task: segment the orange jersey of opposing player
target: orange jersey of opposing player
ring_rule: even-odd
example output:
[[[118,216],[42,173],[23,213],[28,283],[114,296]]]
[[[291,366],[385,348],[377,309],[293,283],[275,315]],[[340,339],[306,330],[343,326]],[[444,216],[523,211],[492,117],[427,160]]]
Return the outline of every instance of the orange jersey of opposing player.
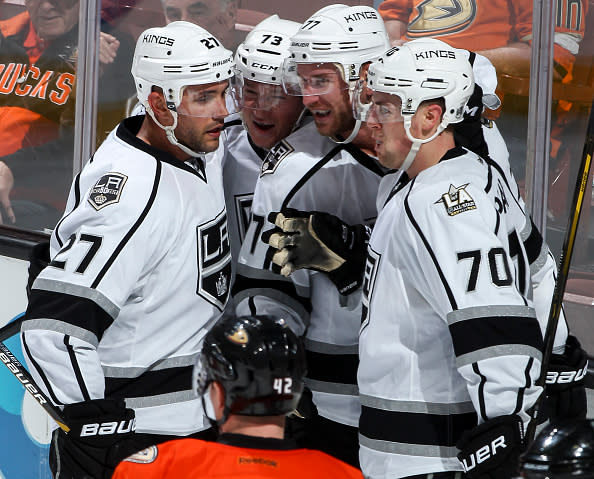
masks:
[[[319,451],[293,448],[289,442],[276,439],[249,437],[231,434],[226,434],[220,438],[226,442],[209,442],[196,439],[178,439],[147,448],[121,462],[116,469],[112,479],[174,479],[193,478],[210,479],[214,478],[237,479],[301,479],[305,476],[309,479],[363,479],[362,473],[353,467]]]

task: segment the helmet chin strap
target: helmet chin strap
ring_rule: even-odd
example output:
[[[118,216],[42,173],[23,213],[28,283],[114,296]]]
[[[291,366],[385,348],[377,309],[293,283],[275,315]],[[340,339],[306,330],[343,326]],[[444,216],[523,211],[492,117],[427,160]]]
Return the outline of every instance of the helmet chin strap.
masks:
[[[361,120],[356,120],[356,122],[352,132],[351,133],[345,140],[339,140],[331,136],[330,139],[334,142],[338,144],[347,144],[351,142],[358,134],[362,124]]]
[[[405,117],[404,122],[404,128],[408,138],[412,141],[412,145],[405,159],[399,169],[399,170],[403,171],[407,171],[411,167],[414,160],[419,150],[422,145],[429,142],[433,140],[447,127],[447,123],[445,124],[442,122],[437,128],[433,135],[428,138],[422,140],[414,137],[411,133],[410,129],[412,121],[412,115]]]
[[[178,120],[178,115],[177,111],[173,110],[168,110],[171,112],[173,119],[173,125],[167,126],[163,125],[157,120],[151,107],[147,104],[145,106],[146,110],[158,126],[164,130],[168,139],[170,143],[179,148],[185,153],[193,157],[200,157],[204,156],[207,152],[197,152],[184,145],[178,141],[175,135],[174,131],[177,126]]]

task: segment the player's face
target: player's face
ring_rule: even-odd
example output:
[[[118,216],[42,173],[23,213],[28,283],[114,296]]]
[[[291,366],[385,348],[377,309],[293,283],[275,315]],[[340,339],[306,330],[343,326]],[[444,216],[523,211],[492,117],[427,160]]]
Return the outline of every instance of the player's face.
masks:
[[[355,126],[355,119],[353,118],[348,86],[341,77],[337,66],[330,63],[325,64],[298,64],[298,74],[303,84],[304,95],[302,99],[304,105],[312,114],[318,131],[320,135],[347,138]],[[323,93],[316,95],[311,85],[316,85],[324,84]]]
[[[229,48],[233,48],[233,36],[235,29],[235,25],[237,9],[235,0],[233,0],[227,3],[223,0],[162,0],[167,24],[176,21],[187,21],[198,25],[207,30],[225,46]]]
[[[79,0],[25,0],[25,4],[36,32],[41,39],[48,40],[52,40],[71,30],[78,22],[79,10]]]
[[[280,85],[270,85],[245,79],[242,98],[243,98],[242,113],[244,123],[253,142],[258,146],[269,149],[281,140],[289,135],[303,108],[300,97],[286,95]]]
[[[187,86],[184,90],[181,104],[177,107],[178,115],[178,124],[175,130],[175,134],[178,140],[194,151],[210,152],[216,150],[219,144],[219,138],[222,130],[225,117],[229,114],[226,105],[228,81],[201,85]]]
[[[407,136],[404,127],[403,119],[401,113],[401,100],[396,96],[378,92],[373,92],[371,97],[373,101],[366,124],[372,129],[372,137],[375,141],[375,149],[378,159],[383,166],[393,169],[398,169],[403,162],[411,148],[412,143]]]

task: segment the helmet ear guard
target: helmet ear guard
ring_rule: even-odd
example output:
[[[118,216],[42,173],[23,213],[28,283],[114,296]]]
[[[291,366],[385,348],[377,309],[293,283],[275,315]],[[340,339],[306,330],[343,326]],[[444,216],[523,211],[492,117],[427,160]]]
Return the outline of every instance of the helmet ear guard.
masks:
[[[205,337],[199,363],[195,370],[198,392],[204,399],[211,382],[217,382],[223,387],[225,398],[224,414],[222,419],[208,418],[219,424],[225,422],[229,414],[236,414],[250,416],[270,416],[287,414],[295,409],[304,387],[304,378],[306,371],[304,350],[300,340],[290,329],[283,320],[265,316],[243,316],[220,320]]]

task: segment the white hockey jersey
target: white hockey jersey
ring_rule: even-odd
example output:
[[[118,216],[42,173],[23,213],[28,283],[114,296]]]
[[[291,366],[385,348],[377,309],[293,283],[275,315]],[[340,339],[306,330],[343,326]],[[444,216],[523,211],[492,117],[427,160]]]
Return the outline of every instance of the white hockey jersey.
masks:
[[[125,119],[109,136],[73,183],[65,213],[51,236],[51,264],[37,277],[22,329],[22,343],[28,365],[34,377],[57,405],[99,398],[125,398],[126,404],[136,410],[137,432],[162,434],[185,435],[207,428],[192,376],[203,336],[221,314],[229,295],[231,263],[220,162],[195,158],[190,165],[148,145],[136,137],[143,116]]]
[[[255,145],[251,140],[243,124],[239,115],[233,115],[225,123],[222,140],[224,150],[223,163],[223,172],[224,186],[233,261],[237,260],[242,242],[245,237],[249,225],[253,195],[256,183],[261,170],[263,161],[268,151]]]
[[[365,477],[387,479],[434,472],[462,470],[455,445],[462,432],[498,415],[517,414],[527,423],[528,411],[542,390],[534,385],[540,371],[542,336],[529,295],[531,286],[527,255],[516,227],[525,213],[495,165],[458,146],[448,152],[437,165],[423,171],[411,181],[399,181],[379,215],[370,239],[363,289],[363,321],[360,334],[358,379],[362,408],[359,430],[361,466]]]
[[[267,219],[269,213],[288,207],[308,211],[324,211],[335,215],[350,224],[364,223],[372,224],[376,218],[375,199],[383,171],[377,162],[352,145],[339,145],[318,134],[312,121],[275,146],[265,160],[255,191],[252,207],[252,221],[241,250],[235,286],[233,292],[237,312],[241,314],[276,314],[286,319],[298,334],[304,334],[308,365],[307,386],[312,390],[314,402],[320,415],[333,421],[352,426],[357,426],[360,409],[356,381],[358,332],[361,318],[360,296],[355,294],[347,297],[341,296],[334,285],[324,274],[309,270],[299,270],[287,278],[271,272],[267,244],[261,241],[261,233],[274,227]]]

